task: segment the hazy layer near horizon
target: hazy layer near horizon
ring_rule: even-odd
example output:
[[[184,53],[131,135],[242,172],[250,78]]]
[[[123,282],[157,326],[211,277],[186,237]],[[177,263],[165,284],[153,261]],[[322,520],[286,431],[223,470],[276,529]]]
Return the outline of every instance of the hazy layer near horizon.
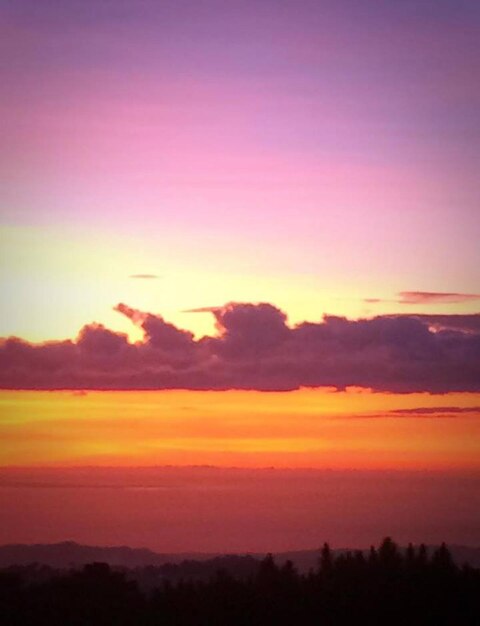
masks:
[[[3,513],[0,528],[0,543],[48,543],[69,540],[90,544],[147,547],[160,552],[203,552],[281,551],[316,547],[326,540],[335,546],[366,547],[388,533],[401,543],[414,542],[438,543],[442,541],[472,546],[480,544],[480,472],[403,471],[248,469],[202,467],[90,468],[3,468],[0,474],[0,509]]]

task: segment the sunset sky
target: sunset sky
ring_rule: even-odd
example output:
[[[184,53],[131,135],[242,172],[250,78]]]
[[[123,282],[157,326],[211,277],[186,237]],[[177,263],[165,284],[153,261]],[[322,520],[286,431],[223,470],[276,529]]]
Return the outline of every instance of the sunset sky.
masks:
[[[1,143],[0,162],[0,502],[9,519],[0,532],[0,542],[63,540],[149,545],[164,550],[259,549],[269,543],[280,548],[308,547],[322,523],[321,507],[312,504],[310,527],[308,502],[321,484],[307,472],[328,476],[330,495],[348,472],[345,500],[352,503],[350,519],[335,527],[335,500],[328,501],[324,531],[340,542],[374,541],[400,518],[399,535],[480,543],[472,502],[480,503],[480,151],[480,4],[474,0],[83,0],[4,0],[0,6]],[[94,513],[82,524],[61,518],[48,527],[65,494],[74,510],[107,482],[142,485],[155,469],[156,483],[122,532],[107,534],[123,512],[117,489],[101,494],[111,506],[97,525]],[[226,525],[218,540],[206,540],[200,525],[187,537],[185,512],[198,506],[179,486],[194,483]],[[247,508],[265,521],[242,540],[227,514],[237,483],[236,467],[253,494]],[[281,509],[277,528],[273,529],[271,484],[260,467],[280,472],[272,481],[303,502],[298,519]],[[407,515],[374,515],[383,497],[406,510],[420,509],[423,502],[438,522],[418,523]],[[180,473],[165,529],[158,506],[169,499],[163,485],[167,465]],[[214,466],[227,497],[216,499],[217,482],[191,466]],[[164,538],[133,533],[146,517]],[[455,519],[446,513],[451,480],[456,481]],[[27,508],[45,522],[37,528],[19,520]],[[394,489],[378,487],[393,474],[400,473]],[[435,488],[421,481],[434,474]],[[303,501],[297,486],[307,481]],[[89,466],[88,486],[80,468]],[[286,470],[297,478],[283,483]]]

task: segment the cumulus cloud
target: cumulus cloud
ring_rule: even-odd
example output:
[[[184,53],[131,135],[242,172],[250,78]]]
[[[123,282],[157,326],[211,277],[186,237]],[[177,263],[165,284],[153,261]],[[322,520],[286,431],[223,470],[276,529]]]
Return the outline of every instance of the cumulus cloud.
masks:
[[[216,321],[217,334],[196,340],[193,334],[166,321],[160,316],[120,304],[114,308],[144,331],[143,341],[130,343],[126,335],[114,332],[99,324],[90,324],[82,328],[76,340],[32,344],[17,338],[2,339],[0,343],[0,387],[14,389],[222,389],[291,390],[299,388],[328,386],[340,389],[351,386],[401,393],[424,391],[435,393],[454,391],[480,392],[480,315],[462,316],[380,316],[370,319],[350,320],[341,317],[327,316],[317,323],[306,322],[291,327],[284,312],[271,304],[231,303],[210,310]]]
[[[114,307],[116,311],[124,315],[131,320],[143,330],[145,334],[145,345],[161,350],[166,353],[176,353],[179,351],[191,351],[194,345],[193,336],[191,332],[179,329],[172,324],[167,322],[160,316],[142,312],[121,303]]]
[[[444,330],[454,330],[463,332],[476,334],[480,333],[480,314],[413,314],[409,315],[407,314],[399,315],[397,314],[390,317],[399,317],[406,316],[420,321],[429,325],[430,328],[435,331]]]

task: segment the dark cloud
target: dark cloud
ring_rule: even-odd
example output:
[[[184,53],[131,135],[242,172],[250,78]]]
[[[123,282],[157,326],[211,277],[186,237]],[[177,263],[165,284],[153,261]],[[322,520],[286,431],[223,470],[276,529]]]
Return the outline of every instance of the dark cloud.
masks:
[[[130,319],[144,331],[145,335],[145,345],[162,351],[166,353],[176,353],[180,351],[192,352],[194,346],[193,335],[191,332],[179,329],[172,324],[167,322],[160,316],[142,312],[121,303],[114,307],[116,311],[124,315]]]
[[[77,345],[81,351],[98,356],[105,355],[112,355],[116,353],[126,346],[128,342],[126,335],[108,330],[103,325],[95,324],[83,326],[77,338]]]
[[[427,324],[431,330],[437,331],[444,330],[452,330],[476,334],[480,333],[480,314],[453,314],[449,315],[435,314],[400,314],[389,316],[393,318],[404,317],[409,317],[420,321]]]
[[[286,315],[277,308],[269,304],[252,304],[232,303],[220,309],[216,309],[212,312],[216,320],[216,327],[220,335],[219,339],[211,341],[212,350],[228,358],[233,359],[244,356],[257,357],[276,351],[289,336],[291,331],[286,324]]]
[[[293,390],[302,387],[332,386],[340,390],[351,385],[383,391],[404,393],[422,391],[441,393],[452,391],[480,392],[480,315],[460,316],[397,315],[354,320],[327,315],[318,323],[307,322],[291,327],[282,311],[270,304],[231,303],[211,310],[215,318],[217,334],[196,340],[191,332],[176,327],[159,316],[120,304],[115,308],[143,330],[144,339],[131,344],[124,334],[114,332],[98,324],[86,325],[75,340],[32,344],[17,338],[2,339],[0,343],[0,388],[17,389],[219,389]]]

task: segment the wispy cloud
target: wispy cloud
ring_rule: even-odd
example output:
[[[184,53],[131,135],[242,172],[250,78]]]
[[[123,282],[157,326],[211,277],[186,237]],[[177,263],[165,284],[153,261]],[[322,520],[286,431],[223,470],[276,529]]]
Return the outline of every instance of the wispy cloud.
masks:
[[[437,406],[435,407],[419,407],[404,409],[396,409],[389,411],[389,415],[402,416],[451,416],[469,414],[480,415],[480,406],[470,407],[446,406]]]
[[[185,313],[216,313],[214,312],[219,311],[224,307],[220,306],[207,306],[205,307],[200,307],[196,308],[186,309],[181,312]]]
[[[129,276],[129,278],[134,279],[148,279],[146,280],[155,279],[159,279],[160,277],[159,275],[146,273],[141,273],[137,274],[133,274]]]
[[[461,303],[480,299],[480,294],[476,294],[452,292],[435,292],[413,291],[403,291],[398,294],[400,297],[398,302],[402,304],[423,304],[446,303]]]
[[[436,304],[440,303],[447,304],[453,304],[466,302],[480,300],[480,294],[476,294],[455,292],[436,292],[414,291],[402,291],[397,294],[397,298],[389,299],[385,299],[370,297],[364,298],[364,302],[369,304],[384,303],[409,304]]]
[[[366,419],[405,418],[427,418],[448,419],[469,415],[473,417],[480,417],[480,406],[470,407],[448,406],[436,406],[432,407],[424,407],[404,408],[394,409],[383,411],[351,414],[347,419]],[[345,419],[345,416],[340,416],[336,415],[334,419]]]

